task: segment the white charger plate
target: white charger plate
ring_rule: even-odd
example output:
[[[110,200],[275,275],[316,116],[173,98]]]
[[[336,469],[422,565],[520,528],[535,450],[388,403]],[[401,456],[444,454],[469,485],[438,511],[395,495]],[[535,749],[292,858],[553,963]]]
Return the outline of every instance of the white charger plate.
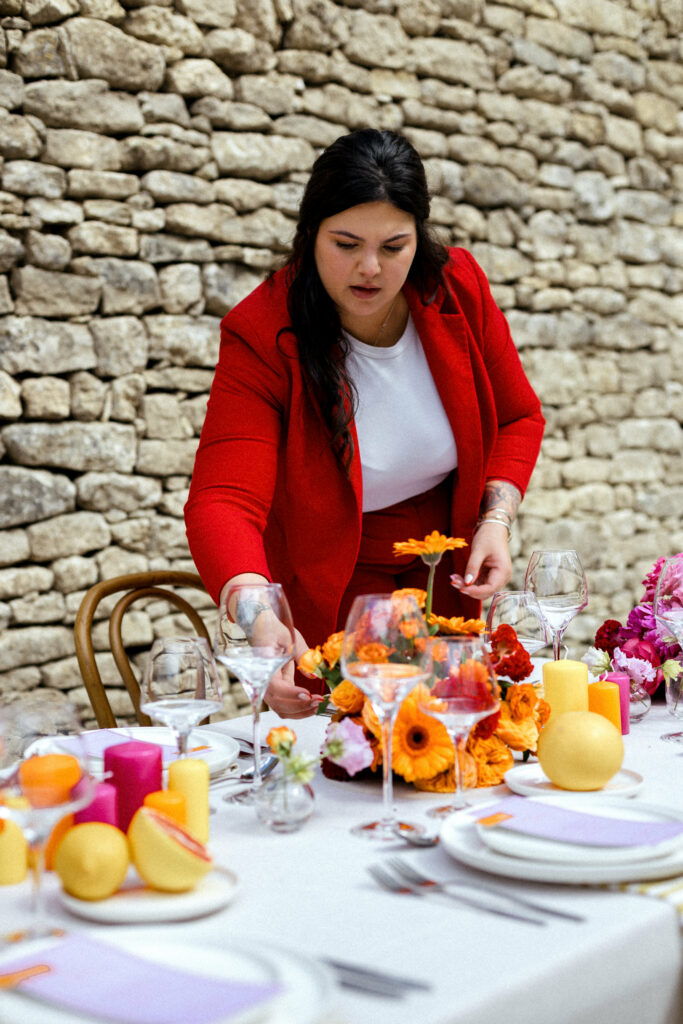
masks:
[[[510,790],[518,795],[527,796],[542,796],[551,795],[570,799],[586,797],[596,799],[618,796],[625,797],[634,795],[643,786],[643,777],[636,772],[626,769],[622,769],[600,789],[591,791],[576,791],[566,790],[556,786],[547,778],[538,762],[519,765],[510,769],[505,773],[504,780]]]
[[[505,855],[528,860],[568,864],[622,864],[655,859],[663,856],[675,850],[677,846],[683,848],[683,836],[676,837],[654,845],[649,845],[622,847],[603,847],[551,840],[518,832],[502,827],[475,825],[478,837],[489,849]]]
[[[202,879],[194,889],[184,893],[166,893],[147,888],[136,874],[132,873],[119,891],[107,899],[95,901],[81,900],[59,889],[58,899],[66,910],[79,917],[99,923],[114,924],[152,923],[190,920],[218,912],[232,902],[239,888],[238,877],[231,871],[223,867],[213,870]]]
[[[231,736],[210,727],[198,726],[190,732],[188,743],[188,756],[206,761],[212,776],[220,772],[237,761],[240,750],[239,743]],[[175,739],[172,730],[163,726],[135,726],[117,728],[106,731],[119,738],[159,744],[166,747],[175,748]],[[67,749],[68,737],[65,737],[66,743],[59,737],[47,737],[32,744],[27,753],[37,753],[41,754]],[[103,757],[97,754],[90,754],[90,764],[93,774],[100,774],[103,770]],[[82,733],[87,750],[88,736],[93,736],[106,730],[95,730]],[[176,757],[170,753],[164,757],[164,767]]]
[[[279,947],[260,942],[240,941],[239,948],[232,946],[201,945],[191,941],[180,932],[173,941],[167,932],[161,937],[158,929],[130,928],[123,927],[103,934],[92,932],[93,938],[116,945],[133,954],[203,976],[238,979],[242,982],[280,983],[285,991],[266,1007],[226,1019],[226,1024],[318,1024],[331,1004],[332,982],[328,970],[318,962]],[[74,1024],[76,1018],[72,1013],[8,990],[0,990],[0,1021],[16,1024]],[[17,958],[17,947],[8,950],[10,958]]]
[[[486,805],[479,805],[469,810],[452,814],[443,824],[440,834],[442,846],[455,860],[491,874],[528,881],[575,885],[594,885],[643,881],[671,877],[683,873],[683,842],[664,855],[626,863],[601,863],[557,862],[549,860],[536,860],[505,854],[492,849],[483,842],[477,831],[476,820],[485,813]],[[605,798],[600,807],[600,813],[612,813],[618,817],[659,821],[683,821],[683,811],[663,806]],[[596,806],[588,801],[582,809],[594,810]]]

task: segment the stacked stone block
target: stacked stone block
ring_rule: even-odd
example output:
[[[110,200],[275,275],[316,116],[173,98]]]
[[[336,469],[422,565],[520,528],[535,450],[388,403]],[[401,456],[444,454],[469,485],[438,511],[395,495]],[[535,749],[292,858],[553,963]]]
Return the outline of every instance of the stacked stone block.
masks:
[[[281,261],[292,236],[301,191],[317,153],[341,133],[367,125],[404,131],[425,158],[433,199],[433,219],[444,241],[469,248],[487,272],[549,421],[543,451],[513,539],[514,581],[519,586],[532,548],[576,546],[587,568],[592,601],[567,634],[578,651],[605,616],[623,617],[640,592],[640,578],[657,556],[683,549],[681,431],[683,331],[683,8],[677,0],[168,0],[0,0],[0,693],[51,686],[87,706],[74,657],[72,625],[82,594],[93,582],[119,573],[162,567],[191,568],[181,513],[217,353],[219,319]],[[154,637],[179,626],[157,602],[134,614],[129,633],[142,652]],[[113,679],[105,634],[97,634],[106,678]],[[243,700],[238,688],[231,693],[229,713]]]

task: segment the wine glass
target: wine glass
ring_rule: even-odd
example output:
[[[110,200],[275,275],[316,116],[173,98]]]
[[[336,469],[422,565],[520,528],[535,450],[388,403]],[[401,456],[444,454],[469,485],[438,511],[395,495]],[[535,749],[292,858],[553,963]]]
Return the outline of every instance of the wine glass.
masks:
[[[32,855],[32,912],[30,924],[19,933],[6,937],[12,943],[59,933],[48,921],[45,914],[42,880],[44,872],[46,845],[51,832],[62,818],[88,805],[94,796],[95,784],[89,772],[87,752],[80,736],[81,727],[75,709],[54,694],[30,693],[0,707],[0,818],[12,819],[23,831]]]
[[[175,637],[158,638],[153,643],[140,687],[140,710],[172,729],[175,736],[179,757],[186,757],[189,734],[199,722],[222,707],[222,699],[217,667],[207,640],[202,637]]]
[[[665,643],[683,648],[683,556],[678,555],[666,560],[661,569],[658,579],[653,600],[653,614],[661,637]],[[683,672],[676,678],[669,678],[665,683],[666,702],[670,713],[676,718],[683,717]],[[683,742],[683,731],[662,734],[661,739],[672,742]]]
[[[351,833],[377,840],[395,840],[397,832],[419,833],[423,830],[418,826],[398,820],[393,806],[392,739],[394,724],[402,701],[413,687],[429,678],[432,666],[431,643],[426,622],[415,599],[411,596],[396,594],[372,594],[355,597],[346,622],[341,658],[343,674],[367,695],[381,725],[383,766],[383,810],[381,819],[354,827]]]
[[[455,757],[455,790],[453,799],[449,804],[429,809],[430,816],[444,817],[469,805],[465,797],[460,756],[463,752],[471,729],[478,722],[496,712],[500,706],[500,693],[492,660],[483,638],[478,636],[436,638],[434,642],[434,669],[429,696],[422,709],[437,718],[444,724],[454,745]]]
[[[226,801],[253,804],[261,783],[260,710],[265,693],[274,674],[294,656],[295,636],[291,612],[281,584],[276,583],[234,585],[229,588],[219,613],[214,644],[215,655],[240,681],[250,701],[253,719],[254,773],[252,787],[239,793],[224,796]]]
[[[588,604],[588,590],[585,574],[579,556],[575,550],[539,550],[533,551],[527,567],[524,588],[533,592],[552,635],[554,660],[560,660],[562,636],[572,619]]]
[[[490,640],[491,635],[501,624],[509,624],[515,631],[519,642],[527,652],[531,656],[548,644],[550,639],[549,629],[533,592],[525,591],[501,591],[494,593],[488,611],[486,622],[486,636]]]

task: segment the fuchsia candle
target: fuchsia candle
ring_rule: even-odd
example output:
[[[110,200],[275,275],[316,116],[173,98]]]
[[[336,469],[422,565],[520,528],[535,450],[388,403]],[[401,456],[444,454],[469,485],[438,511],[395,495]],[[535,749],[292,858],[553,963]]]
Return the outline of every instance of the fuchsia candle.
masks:
[[[630,677],[625,673],[611,672],[602,676],[603,680],[617,684],[619,687],[620,711],[621,715],[621,731],[623,736],[630,733]]]
[[[101,782],[96,785],[93,799],[90,804],[74,814],[74,824],[89,822],[101,822],[118,826],[118,796],[116,787],[109,782]]]
[[[131,741],[126,743],[107,748],[104,752],[104,770],[111,773],[111,782],[116,789],[118,798],[118,826],[122,831],[126,832],[134,814],[143,803],[146,794],[162,789],[162,748],[149,742]]]

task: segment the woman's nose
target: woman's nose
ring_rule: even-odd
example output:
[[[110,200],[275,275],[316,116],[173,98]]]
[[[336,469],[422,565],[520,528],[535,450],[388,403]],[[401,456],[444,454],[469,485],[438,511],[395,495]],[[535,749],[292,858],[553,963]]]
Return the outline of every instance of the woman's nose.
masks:
[[[377,254],[373,251],[367,250],[362,252],[360,258],[360,269],[361,273],[368,277],[374,276],[380,271],[380,263]]]

